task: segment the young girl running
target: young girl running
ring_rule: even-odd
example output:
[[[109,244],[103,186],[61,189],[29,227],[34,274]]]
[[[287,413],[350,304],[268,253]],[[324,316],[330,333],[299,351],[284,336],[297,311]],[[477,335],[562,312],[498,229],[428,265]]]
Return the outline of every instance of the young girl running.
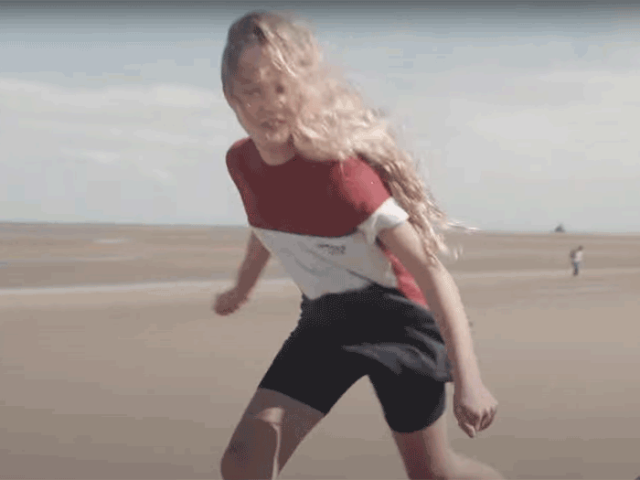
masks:
[[[220,465],[224,479],[276,478],[300,442],[359,378],[369,376],[410,478],[502,478],[493,469],[452,452],[448,442],[444,415],[446,382],[455,382],[454,413],[461,429],[472,437],[492,424],[498,403],[482,383],[465,313],[455,283],[435,255],[446,248],[439,233],[448,223],[422,184],[410,157],[398,147],[389,130],[373,111],[363,106],[360,96],[326,69],[311,31],[282,15],[258,12],[245,15],[231,26],[222,61],[222,80],[225,97],[250,137],[231,146],[226,159],[229,172],[239,190],[252,230],[245,259],[239,271],[236,285],[215,298],[214,309],[220,316],[232,313],[245,303],[271,255],[276,255],[302,291],[301,318],[267,371],[233,435]]]

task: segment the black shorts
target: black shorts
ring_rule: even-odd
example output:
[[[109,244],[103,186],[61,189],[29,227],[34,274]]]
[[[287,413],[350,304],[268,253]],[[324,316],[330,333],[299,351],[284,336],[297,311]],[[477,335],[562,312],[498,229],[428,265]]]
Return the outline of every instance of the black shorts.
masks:
[[[369,376],[381,404],[389,427],[395,432],[408,433],[421,430],[435,422],[445,410],[445,382],[451,381],[450,366],[442,338],[433,317],[426,308],[405,298],[398,290],[373,285],[361,291],[326,295],[316,300],[310,300],[303,296],[300,322],[285,342],[258,387],[277,391],[327,414],[343,394],[358,380],[365,375]]]

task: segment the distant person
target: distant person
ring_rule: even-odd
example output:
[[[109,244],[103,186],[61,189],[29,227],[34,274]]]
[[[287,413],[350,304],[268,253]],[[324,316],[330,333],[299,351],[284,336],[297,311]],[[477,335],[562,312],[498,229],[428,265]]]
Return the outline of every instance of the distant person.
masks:
[[[252,232],[235,287],[217,296],[212,307],[220,315],[231,314],[244,304],[272,253],[276,255],[302,291],[301,318],[262,379],[227,447],[220,464],[223,478],[275,478],[302,440],[359,378],[369,375],[410,478],[453,478],[496,479],[502,477],[491,468],[453,452],[447,438],[445,410],[445,382],[454,381],[454,414],[461,429],[471,438],[493,423],[498,404],[481,379],[468,322],[454,281],[435,255],[445,247],[437,229],[448,225],[444,215],[427,194],[409,155],[399,148],[376,114],[363,106],[359,95],[325,74],[316,41],[309,30],[273,13],[248,13],[231,26],[222,59],[222,82],[224,95],[249,137],[234,144],[226,155],[227,168],[240,193]],[[243,355],[242,339],[238,339],[238,355]]]
[[[570,258],[572,263],[573,269],[573,276],[579,276],[580,269],[583,259],[584,250],[583,246],[579,246],[578,248],[574,249],[570,252]]]

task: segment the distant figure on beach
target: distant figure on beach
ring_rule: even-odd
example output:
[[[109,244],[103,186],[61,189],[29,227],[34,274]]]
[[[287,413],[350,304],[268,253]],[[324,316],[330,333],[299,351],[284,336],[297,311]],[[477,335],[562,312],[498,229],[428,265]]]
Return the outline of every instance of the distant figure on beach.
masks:
[[[469,438],[490,427],[496,414],[497,402],[482,381],[467,317],[456,284],[436,255],[446,249],[441,233],[450,223],[426,190],[410,155],[400,148],[377,113],[363,105],[361,96],[344,81],[324,69],[319,46],[310,30],[278,14],[254,11],[232,24],[222,58],[222,84],[225,97],[249,137],[234,143],[226,155],[227,168],[240,193],[252,232],[234,285],[216,297],[211,307],[220,315],[230,315],[245,303],[271,255],[276,256],[301,290],[300,318],[256,388],[221,460],[221,474],[224,479],[275,479],[304,438],[330,411],[347,390],[364,375],[370,378],[409,478],[501,479],[501,475],[490,467],[454,452],[447,435],[446,382],[454,382],[453,417]],[[237,353],[243,356],[243,338],[238,338]],[[247,340],[257,333],[247,329]]]
[[[576,276],[578,275],[580,270],[581,264],[583,260],[583,253],[584,249],[583,246],[579,246],[578,248],[574,249],[570,252],[570,258],[572,263],[573,269],[573,275]]]

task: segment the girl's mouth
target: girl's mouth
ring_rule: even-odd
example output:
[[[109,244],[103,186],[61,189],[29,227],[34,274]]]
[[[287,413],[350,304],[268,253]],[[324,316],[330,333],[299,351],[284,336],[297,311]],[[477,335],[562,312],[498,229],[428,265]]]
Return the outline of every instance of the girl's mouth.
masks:
[[[269,129],[273,129],[277,128],[281,126],[285,123],[283,120],[275,119],[273,120],[272,120],[261,123],[261,127]]]

